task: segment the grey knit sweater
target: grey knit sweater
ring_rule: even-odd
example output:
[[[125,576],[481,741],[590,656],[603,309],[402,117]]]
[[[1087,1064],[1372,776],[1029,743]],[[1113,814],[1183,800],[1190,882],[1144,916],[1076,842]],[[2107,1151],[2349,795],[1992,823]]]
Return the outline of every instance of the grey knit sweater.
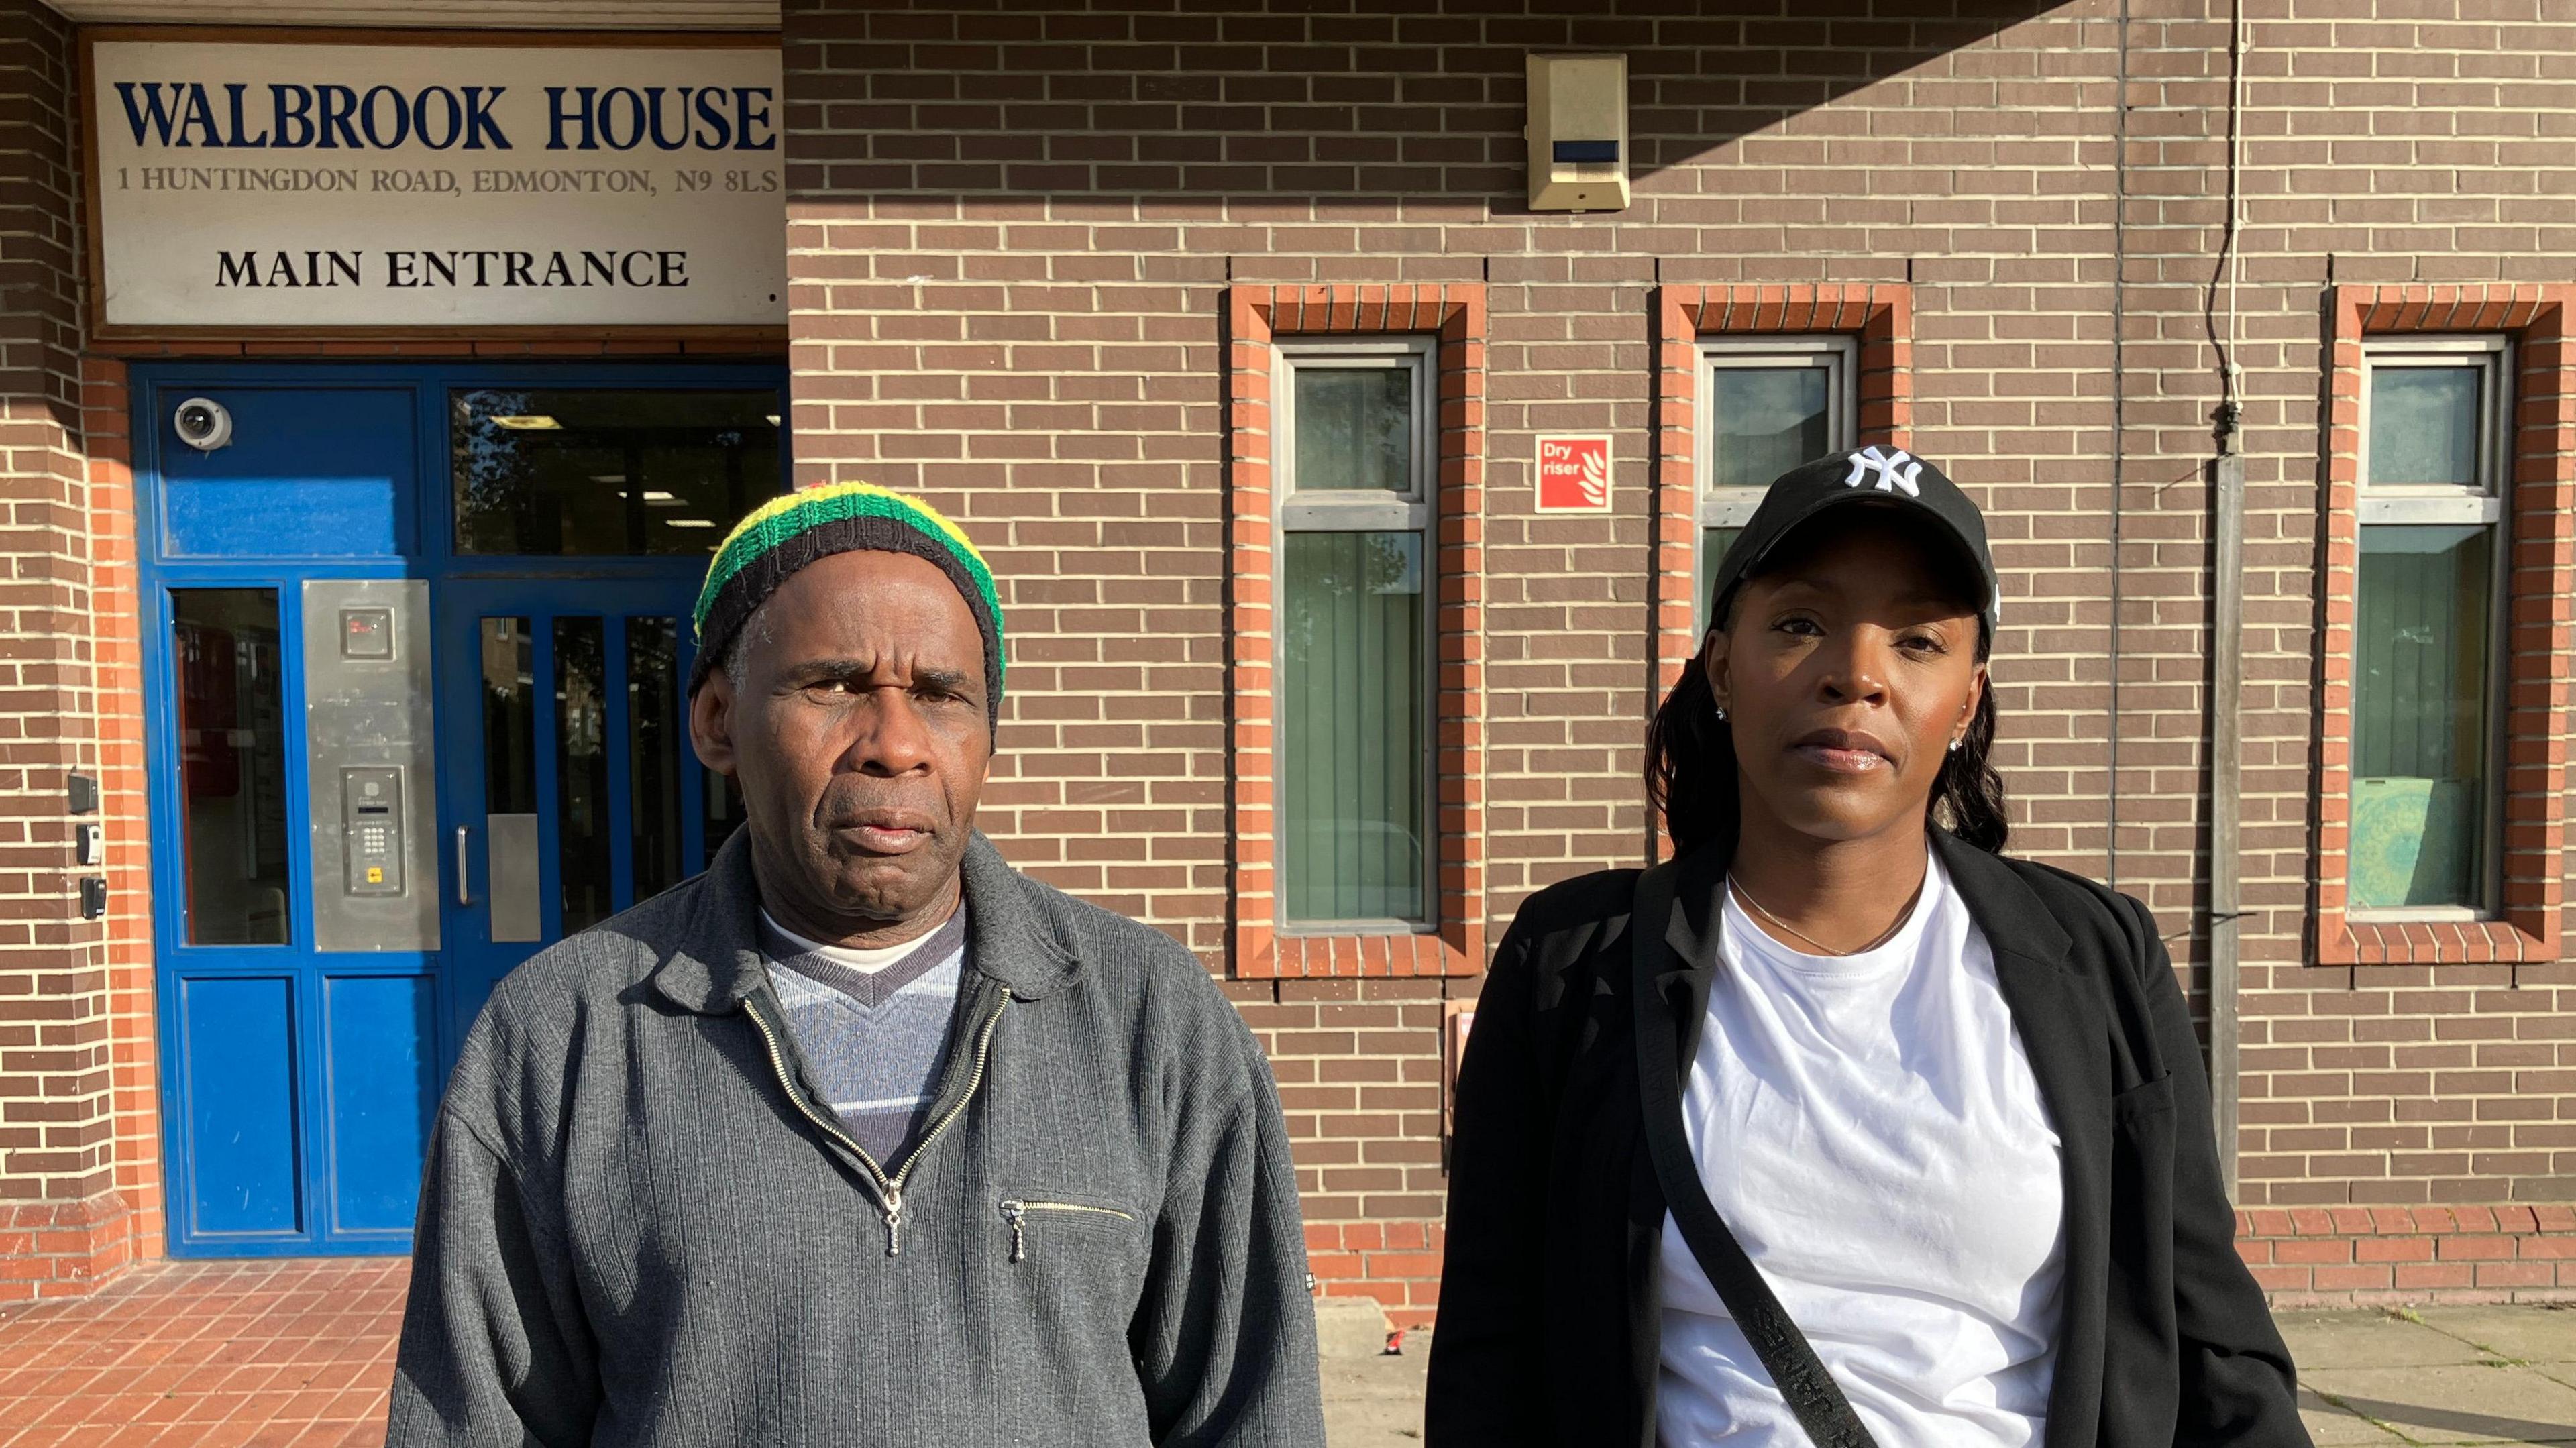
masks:
[[[909,1159],[879,1163],[852,1148],[812,1092],[761,969],[749,851],[737,835],[707,874],[544,951],[501,983],[467,1039],[438,1118],[421,1205],[387,1441],[392,1445],[1143,1445],[1322,1445],[1314,1334],[1293,1170],[1273,1083],[1250,1032],[1194,958],[1163,935],[1018,876],[979,835],[963,866],[972,962],[939,1098]]]

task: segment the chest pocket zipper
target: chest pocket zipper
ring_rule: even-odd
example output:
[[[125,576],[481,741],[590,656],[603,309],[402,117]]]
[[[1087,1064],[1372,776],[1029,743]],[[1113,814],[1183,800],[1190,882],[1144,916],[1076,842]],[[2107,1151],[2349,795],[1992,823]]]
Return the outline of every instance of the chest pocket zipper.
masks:
[[[1038,1200],[1005,1199],[999,1203],[1000,1213],[1013,1235],[1009,1260],[1016,1264],[1026,1259],[1026,1223],[1032,1213],[1062,1213],[1091,1214],[1131,1222],[1135,1220],[1133,1214],[1117,1209],[1085,1204]]]

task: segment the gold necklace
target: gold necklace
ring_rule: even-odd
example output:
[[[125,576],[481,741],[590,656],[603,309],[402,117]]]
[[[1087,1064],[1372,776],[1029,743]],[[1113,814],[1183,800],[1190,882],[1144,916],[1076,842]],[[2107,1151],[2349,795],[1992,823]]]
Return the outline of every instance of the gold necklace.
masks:
[[[1822,955],[1837,956],[1865,953],[1881,945],[1898,933],[1909,918],[1922,889],[1921,882],[1888,928],[1872,940],[1850,951],[1837,951],[1818,942],[1765,907],[1743,885],[1729,870],[1727,877],[1728,882],[1737,895],[1765,920],[1790,933]]]

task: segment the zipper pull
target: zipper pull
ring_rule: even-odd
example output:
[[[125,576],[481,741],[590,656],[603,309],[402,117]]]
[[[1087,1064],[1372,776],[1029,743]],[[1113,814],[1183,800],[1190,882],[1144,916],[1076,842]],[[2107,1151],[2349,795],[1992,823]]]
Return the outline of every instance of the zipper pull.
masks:
[[[1001,1215],[1010,1228],[1012,1236],[1012,1245],[1008,1261],[1018,1263],[1025,1259],[1025,1225],[1027,1210],[1025,1202],[1017,1200],[1005,1200],[1000,1203]]]
[[[900,1231],[902,1212],[902,1192],[899,1185],[888,1184],[884,1192],[884,1216],[887,1234],[887,1257],[894,1257],[900,1255]]]

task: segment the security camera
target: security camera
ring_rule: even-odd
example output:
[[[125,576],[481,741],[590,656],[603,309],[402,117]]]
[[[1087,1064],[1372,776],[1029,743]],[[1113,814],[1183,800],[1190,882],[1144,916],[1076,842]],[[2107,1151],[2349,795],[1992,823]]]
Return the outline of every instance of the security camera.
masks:
[[[210,452],[227,446],[232,439],[234,426],[230,412],[221,404],[203,397],[192,397],[179,404],[174,415],[174,426],[180,441],[202,452]]]

